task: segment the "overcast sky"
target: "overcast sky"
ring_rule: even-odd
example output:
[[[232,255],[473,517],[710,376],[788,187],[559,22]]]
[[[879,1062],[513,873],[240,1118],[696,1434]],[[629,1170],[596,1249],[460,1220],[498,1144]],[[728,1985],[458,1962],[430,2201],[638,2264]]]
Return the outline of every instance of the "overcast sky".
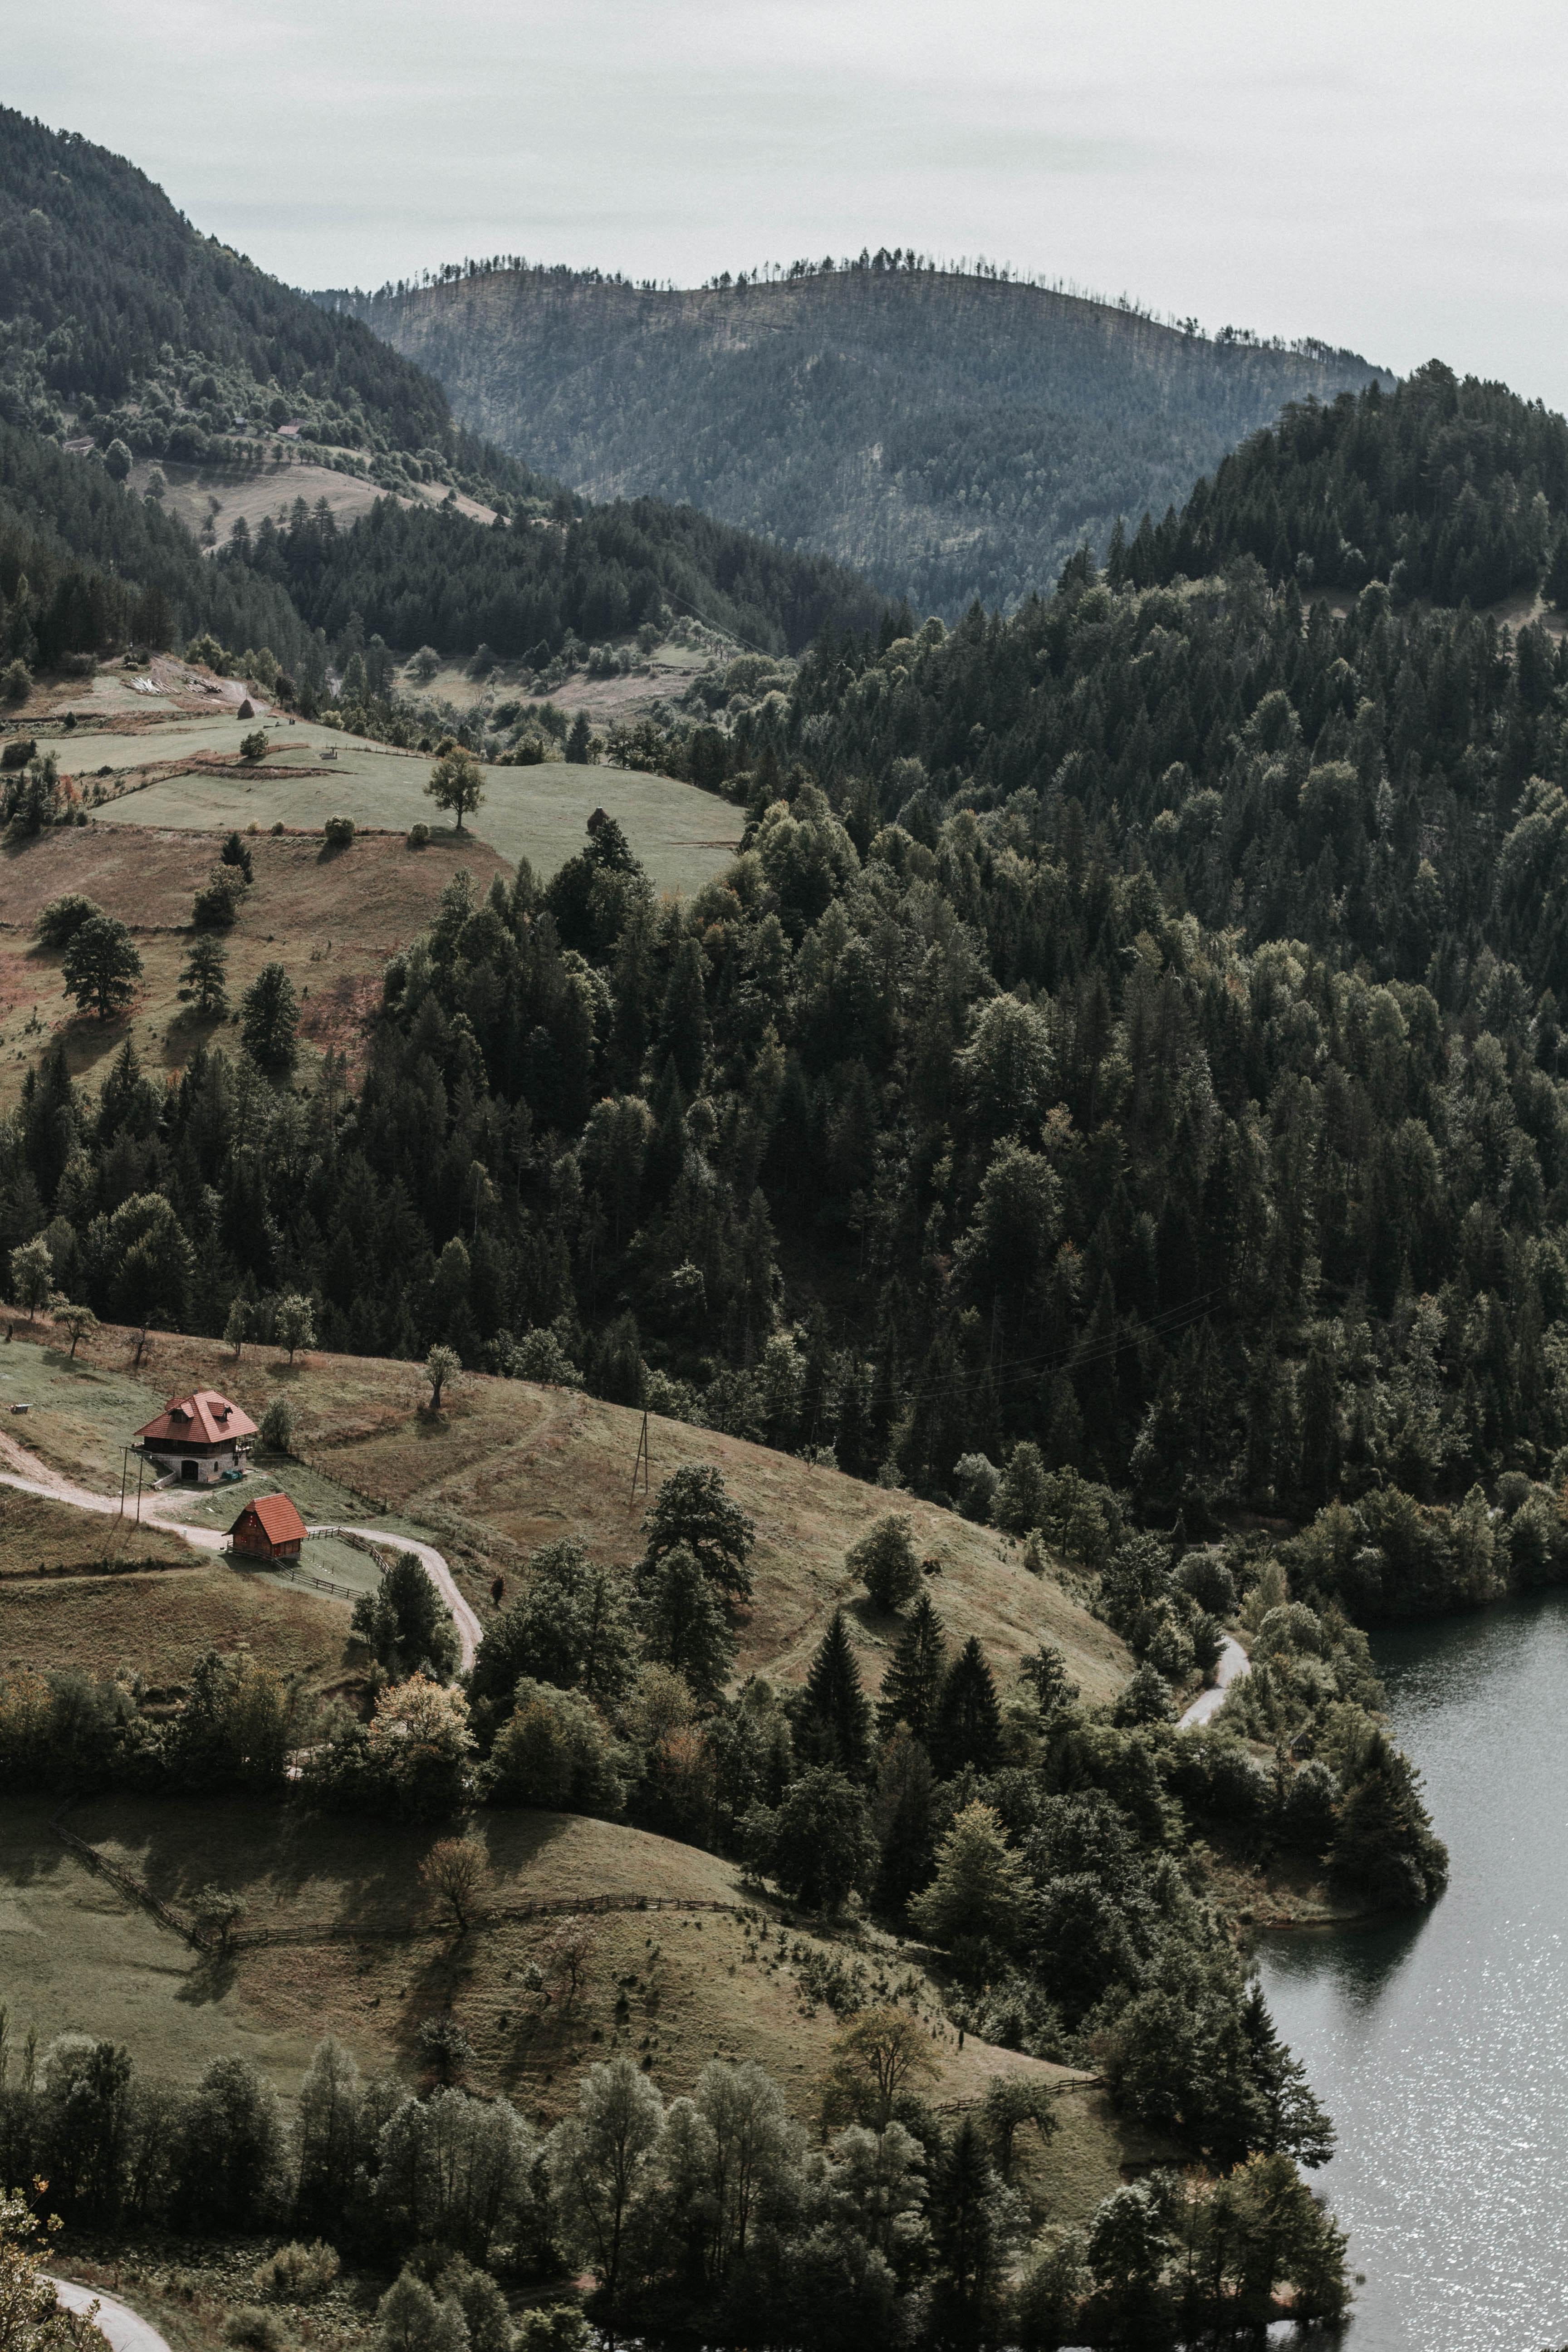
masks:
[[[196,222],[297,284],[372,284],[465,255],[503,250],[689,284],[719,269],[893,244],[992,258],[1203,321],[1344,342],[1403,372],[1435,353],[1568,410],[1568,10],[1560,0],[1317,0],[1304,9],[1239,0],[54,0],[43,6],[8,5],[0,79],[6,101],[128,154]]]

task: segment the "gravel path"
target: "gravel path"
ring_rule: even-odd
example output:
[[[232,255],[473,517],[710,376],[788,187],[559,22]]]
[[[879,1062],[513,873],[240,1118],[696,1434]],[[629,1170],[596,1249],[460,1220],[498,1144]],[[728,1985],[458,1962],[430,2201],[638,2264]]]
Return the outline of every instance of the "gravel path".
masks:
[[[1222,1706],[1230,1687],[1249,1672],[1249,1660],[1239,1643],[1226,1634],[1217,1667],[1215,1685],[1203,1691],[1179,1718],[1177,1728],[1190,1728],[1208,1722]]]
[[[171,2352],[165,2338],[145,2319],[119,2300],[52,2274],[43,2273],[56,2292],[58,2303],[72,2312],[85,2315],[97,2306],[93,2323],[114,2352]]]

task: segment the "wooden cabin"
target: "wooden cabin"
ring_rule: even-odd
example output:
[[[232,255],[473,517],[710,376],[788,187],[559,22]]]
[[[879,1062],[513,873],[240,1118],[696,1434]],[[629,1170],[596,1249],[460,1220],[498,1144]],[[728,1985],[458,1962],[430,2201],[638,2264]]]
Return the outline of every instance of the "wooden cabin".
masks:
[[[230,1550],[245,1557],[269,1561],[298,1560],[308,1530],[291,1498],[281,1493],[249,1501],[228,1530]]]
[[[240,1409],[218,1392],[202,1389],[186,1397],[171,1401],[163,1412],[135,1433],[142,1454],[159,1475],[174,1475],[184,1484],[212,1484],[224,1475],[237,1475],[242,1470],[258,1426]]]

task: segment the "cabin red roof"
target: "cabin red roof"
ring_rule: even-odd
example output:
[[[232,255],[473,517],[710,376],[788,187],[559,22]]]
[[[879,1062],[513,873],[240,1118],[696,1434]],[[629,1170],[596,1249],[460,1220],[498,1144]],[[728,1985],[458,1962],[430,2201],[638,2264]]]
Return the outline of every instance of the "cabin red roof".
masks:
[[[248,1516],[254,1515],[273,1545],[303,1540],[307,1534],[306,1526],[292,1501],[286,1494],[280,1493],[249,1501],[228,1532],[234,1536]]]
[[[216,1444],[257,1434],[257,1426],[238,1407],[215,1391],[201,1390],[185,1398],[172,1400],[162,1413],[135,1433],[149,1444]]]

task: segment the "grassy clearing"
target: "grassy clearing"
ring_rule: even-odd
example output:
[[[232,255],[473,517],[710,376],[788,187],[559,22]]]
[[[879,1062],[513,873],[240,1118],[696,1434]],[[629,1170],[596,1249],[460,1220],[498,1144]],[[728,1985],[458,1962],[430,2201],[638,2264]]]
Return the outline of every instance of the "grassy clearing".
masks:
[[[0,1111],[16,1102],[26,1070],[62,1038],[73,1076],[98,1077],[130,1035],[148,1069],[178,1070],[202,1043],[217,1040],[238,1051],[234,1022],[197,1022],[179,1001],[180,974],[195,934],[188,929],[193,897],[216,861],[221,837],[186,831],[92,825],[52,832],[20,848],[0,849]],[[379,1001],[385,961],[430,920],[442,890],[456,872],[466,868],[481,892],[505,866],[484,844],[440,834],[423,853],[409,852],[401,836],[360,836],[343,851],[327,852],[321,839],[261,835],[250,841],[255,879],[225,940],[231,1006],[268,961],[283,962],[300,999],[303,1076],[330,1047],[355,1063],[363,1050],[365,1017]],[[144,968],[137,997],[127,1016],[106,1024],[77,1013],[60,982],[61,956],[36,945],[37,919],[51,898],[81,891],[133,929]]]
[[[0,1578],[0,1670],[41,1672],[74,1667],[98,1678],[128,1667],[161,1686],[184,1685],[203,1652],[248,1650],[258,1662],[321,1690],[357,1692],[365,1654],[349,1642],[349,1606],[275,1577],[249,1574],[183,1546],[178,1564],[149,1571],[45,1579]]]
[[[313,2040],[329,2030],[349,2042],[364,2067],[415,2072],[419,2023],[449,2005],[475,2046],[475,2086],[506,2093],[542,2124],[571,2103],[582,2068],[619,2048],[635,2054],[668,2095],[689,2090],[710,2056],[754,2057],[777,2077],[796,2113],[813,2118],[837,2018],[801,1989],[798,1952],[830,1948],[823,1937],[784,1923],[719,1858],[631,1829],[544,1812],[481,1816],[499,1903],[615,1896],[650,1906],[602,1914],[587,1979],[576,2000],[528,1994],[522,1979],[551,1933],[549,1921],[505,1920],[455,1940],[425,1919],[416,1867],[433,1832],[297,1817],[237,1800],[203,1804],[110,1798],[73,1808],[68,1825],[177,1912],[214,1879],[247,1895],[247,1927],[338,1933],[336,1939],[243,1949],[220,1964],[200,1958],[72,1862],[47,1835],[41,1806],[0,1807],[0,1990],[22,2025],[115,2032],[149,2071],[188,2081],[211,2053],[182,2046],[182,2016],[218,2017],[253,2055],[269,2047],[281,2087],[291,2090]],[[838,1957],[864,1966],[869,1988],[912,1983],[941,2072],[932,2095],[944,2104],[979,2097],[993,2074],[1026,2072],[1060,2091],[1063,2130],[1047,2151],[1022,2141],[1026,2183],[1041,2210],[1076,2219],[1115,2185],[1119,2165],[1136,2153],[1082,2077],[968,2040],[961,2053],[919,1950],[863,1932]],[[31,1941],[50,1935],[57,1958],[42,1977],[28,1964]],[[715,1900],[742,1906],[744,1915],[654,1907]],[[149,1951],[163,1956],[162,1983],[150,1983]],[[127,1952],[123,1973],[110,1959],[118,1934]],[[369,1936],[386,1928],[408,1930],[407,1941]]]
[[[525,857],[544,880],[582,846],[587,816],[601,804],[618,818],[657,889],[691,892],[723,868],[740,837],[740,817],[730,805],[676,780],[609,767],[574,766],[558,761],[531,767],[486,769],[486,798],[474,821],[479,839],[513,864]],[[435,824],[439,816],[425,792],[431,766],[430,755],[405,752],[300,723],[259,768],[169,777],[100,807],[95,822],[207,830],[275,823],[318,831],[331,814],[347,814],[359,825],[405,832],[416,821]],[[71,739],[72,773],[90,777],[98,764],[114,764],[117,742],[124,769],[209,749],[234,755],[247,724],[233,718],[173,722],[125,760],[128,738]]]
[[[7,2005],[16,2048],[35,2027],[42,2045],[60,2032],[83,2032],[124,2042],[147,2074],[176,2083],[191,2083],[216,2058],[236,2053],[255,2060],[288,2092],[296,2088],[321,2027],[288,2032],[247,2004],[234,1982],[220,1982],[185,1945],[71,1855],[47,1828],[55,1800],[0,1799],[0,2000]]]
[[[0,1489],[0,1578],[34,1578],[62,1567],[68,1569],[134,1561],[184,1570],[197,1565],[198,1554],[176,1537],[111,1517],[101,1517],[70,1506],[8,1489]]]
[[[156,1384],[159,1398],[201,1383],[220,1387],[258,1421],[271,1395],[286,1391],[296,1412],[297,1444],[313,1469],[384,1507],[390,1523],[434,1531],[483,1614],[494,1569],[512,1576],[536,1545],[570,1533],[599,1558],[627,1562],[640,1552],[645,1500],[629,1490],[640,1415],[577,1393],[479,1376],[464,1376],[437,1422],[420,1410],[424,1388],[416,1367],[393,1361],[313,1354],[289,1368],[269,1351],[248,1350],[239,1365],[218,1341],[160,1336],[155,1367],[140,1385],[127,1376],[125,1335],[105,1330],[75,1381],[60,1374],[61,1350],[39,1348],[29,1440],[59,1466],[89,1465],[100,1486],[117,1477],[127,1390]],[[742,1441],[656,1419],[651,1425],[653,1483],[683,1464],[715,1462],[758,1528],[752,1605],[738,1619],[739,1668],[801,1680],[833,1607],[845,1602],[868,1685],[879,1686],[898,1628],[858,1598],[842,1565],[847,1546],[894,1501],[910,1516],[917,1547],[942,1565],[930,1588],[953,1643],[977,1634],[1002,1679],[1044,1637],[1063,1649],[1070,1673],[1091,1698],[1112,1695],[1131,1669],[1123,1645],[1089,1614],[1077,1582],[1065,1570],[1037,1579],[1022,1569],[1020,1548],[952,1514]],[[365,1503],[309,1513],[373,1524],[381,1514]]]

